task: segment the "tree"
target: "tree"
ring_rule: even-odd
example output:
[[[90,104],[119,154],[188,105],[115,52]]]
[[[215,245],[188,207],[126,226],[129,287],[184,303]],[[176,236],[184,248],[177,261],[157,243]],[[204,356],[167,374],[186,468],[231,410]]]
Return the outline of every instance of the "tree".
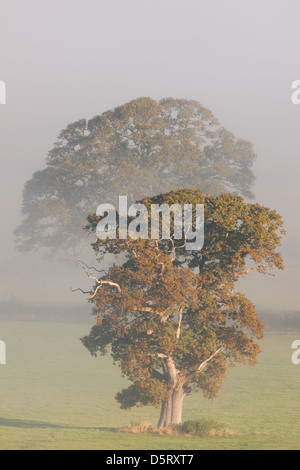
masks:
[[[92,355],[111,353],[115,363],[119,364],[123,374],[129,378],[131,385],[118,393],[116,397],[122,408],[147,405],[162,406],[158,427],[164,427],[181,423],[184,396],[200,389],[206,398],[215,397],[224,379],[227,368],[237,363],[247,363],[253,366],[260,351],[259,341],[263,338],[264,327],[258,317],[252,302],[234,288],[239,278],[252,270],[271,275],[273,269],[283,269],[282,256],[276,251],[284,232],[281,218],[276,212],[257,204],[246,203],[242,197],[226,193],[218,196],[205,195],[201,190],[182,189],[139,201],[150,211],[151,204],[179,204],[181,208],[186,204],[204,204],[205,218],[204,244],[201,251],[188,251],[185,246],[186,234],[179,240],[174,238],[175,216],[171,211],[170,239],[120,239],[118,231],[116,239],[96,240],[93,247],[100,263],[108,252],[119,260],[109,268],[107,272],[95,273],[96,269],[82,265],[87,275],[96,282],[89,294],[96,322],[89,335],[82,338],[82,342]],[[88,220],[88,229],[93,231],[102,218],[90,213]]]
[[[130,202],[164,192],[185,187],[199,188],[214,195],[228,191],[251,197],[254,178],[251,168],[255,157],[251,143],[234,137],[230,132],[220,125],[210,110],[206,109],[197,101],[167,98],[158,102],[150,98],[140,98],[88,120],[82,119],[69,125],[60,133],[58,141],[48,155],[46,168],[35,173],[25,185],[23,196],[23,221],[16,231],[17,246],[24,251],[44,247],[53,253],[60,249],[66,251],[78,244],[82,245],[83,235],[82,227],[86,220],[86,215],[104,201],[115,203],[119,195],[127,195]]]

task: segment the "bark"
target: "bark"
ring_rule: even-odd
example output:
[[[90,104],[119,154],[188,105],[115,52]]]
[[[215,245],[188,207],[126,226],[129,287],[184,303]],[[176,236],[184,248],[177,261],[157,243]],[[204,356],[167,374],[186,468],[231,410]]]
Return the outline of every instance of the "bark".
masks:
[[[208,362],[212,360],[222,349],[221,347],[216,351],[206,360],[199,365],[197,369],[189,373],[181,374],[179,372],[176,368],[174,360],[170,357],[160,356],[164,358],[163,365],[164,376],[168,385],[168,394],[166,399],[162,402],[160,418],[158,424],[158,428],[162,428],[181,424],[182,420],[183,399],[185,395],[183,387],[185,383],[192,379],[204,370]]]
[[[162,402],[161,408],[160,419],[159,417],[158,427],[159,429],[170,426],[171,420],[171,403],[169,398]]]
[[[167,399],[162,402],[160,418],[158,424],[158,428],[163,428],[168,427],[173,425],[177,425],[181,424],[182,420],[183,401],[184,397],[184,393],[182,388],[178,389],[174,388],[169,391],[169,395]]]
[[[174,362],[172,358],[167,358],[164,363],[164,368],[165,374],[168,379],[168,395],[166,399],[162,402],[160,418],[158,424],[158,428],[168,427],[172,425],[176,425],[181,424],[182,420],[182,414],[184,394],[183,388],[183,384],[179,382],[178,372],[175,366]]]
[[[171,424],[177,425],[181,424],[182,420],[183,401],[184,397],[184,393],[182,387],[178,388],[173,389],[172,399],[172,411]]]

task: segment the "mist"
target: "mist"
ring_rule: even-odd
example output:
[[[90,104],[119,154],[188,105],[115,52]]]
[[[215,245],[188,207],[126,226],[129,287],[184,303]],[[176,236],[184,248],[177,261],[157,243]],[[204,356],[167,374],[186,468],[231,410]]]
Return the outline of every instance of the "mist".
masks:
[[[286,269],[272,277],[252,274],[240,283],[240,289],[261,309],[297,310],[300,300],[298,284],[300,251],[298,242],[300,225],[298,216],[299,184],[300,105],[292,104],[292,82],[300,78],[297,55],[300,38],[298,23],[300,8],[298,0],[253,2],[246,3],[239,0],[219,1],[172,0],[140,2],[136,0],[88,1],[40,2],[33,0],[2,0],[0,5],[1,79],[6,83],[6,105],[0,105],[1,197],[1,237],[0,300],[14,304],[43,306],[55,310],[58,305],[67,309],[80,305],[86,315],[86,301],[84,297],[70,291],[69,287],[83,286],[89,283],[78,266],[43,259],[40,252],[24,254],[16,251],[13,232],[20,223],[23,185],[34,172],[45,167],[45,160],[60,131],[70,123],[82,118],[90,119],[94,116],[139,97],[148,96],[156,100],[166,97],[194,99],[211,110],[221,123],[235,135],[253,143],[257,157],[254,167],[255,178],[255,201],[282,214],[287,232],[281,247]]]

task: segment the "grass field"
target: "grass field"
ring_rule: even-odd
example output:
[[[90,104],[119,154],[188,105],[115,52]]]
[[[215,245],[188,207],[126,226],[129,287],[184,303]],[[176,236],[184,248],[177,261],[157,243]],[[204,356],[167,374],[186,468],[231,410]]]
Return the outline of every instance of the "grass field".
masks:
[[[144,449],[160,450],[231,449],[300,449],[300,367],[291,363],[291,344],[296,339],[300,339],[300,331],[288,333],[267,333],[263,345],[263,352],[256,367],[240,366],[229,371],[218,398],[213,401],[206,400],[199,394],[187,398],[184,407],[184,419],[208,418],[217,421],[238,434],[226,437],[193,438],[189,437],[123,433],[117,432],[117,428],[135,422],[157,423],[159,409],[145,408],[121,411],[113,397],[126,382],[117,366],[113,366],[110,357],[92,358],[78,339],[89,331],[89,325],[79,324],[1,321],[0,326],[0,339],[6,342],[7,350],[7,365],[0,365],[0,449],[103,449],[107,450]]]

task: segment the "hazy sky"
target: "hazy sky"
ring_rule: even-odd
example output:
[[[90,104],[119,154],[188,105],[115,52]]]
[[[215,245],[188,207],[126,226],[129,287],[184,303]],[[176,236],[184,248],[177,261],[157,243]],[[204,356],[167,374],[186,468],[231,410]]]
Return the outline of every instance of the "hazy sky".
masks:
[[[15,251],[12,232],[19,223],[23,185],[35,171],[45,166],[45,159],[60,130],[69,123],[81,118],[89,118],[137,97],[148,96],[157,99],[168,96],[198,100],[212,111],[222,124],[237,136],[251,141],[258,155],[254,170],[257,177],[255,192],[257,201],[276,210],[284,217],[287,234],[282,249],[287,269],[275,277],[265,277],[253,274],[241,283],[241,288],[259,307],[300,309],[299,195],[300,106],[291,103],[291,83],[300,77],[299,47],[300,41],[300,0],[84,0],[0,0],[0,78],[7,84],[7,105],[0,105],[1,219],[0,298],[13,298],[26,302],[71,303],[83,301],[69,292],[69,285],[77,286],[86,283],[81,271],[67,268],[58,263],[42,262],[38,253],[23,255]]]

